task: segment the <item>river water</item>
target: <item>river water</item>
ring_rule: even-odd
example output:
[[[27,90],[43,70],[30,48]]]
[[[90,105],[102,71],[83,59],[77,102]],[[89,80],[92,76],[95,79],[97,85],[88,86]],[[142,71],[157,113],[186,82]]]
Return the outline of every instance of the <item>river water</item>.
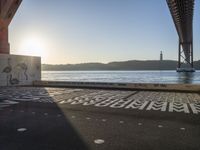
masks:
[[[42,71],[42,80],[59,81],[73,81],[94,82],[113,82],[134,83],[186,83],[199,84],[200,82],[200,71],[197,71],[193,73],[178,73],[175,71]]]

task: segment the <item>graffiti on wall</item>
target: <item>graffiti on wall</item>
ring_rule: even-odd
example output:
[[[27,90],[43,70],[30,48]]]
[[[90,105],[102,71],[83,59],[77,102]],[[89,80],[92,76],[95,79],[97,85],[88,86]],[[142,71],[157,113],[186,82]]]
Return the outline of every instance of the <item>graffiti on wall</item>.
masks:
[[[40,77],[41,67],[37,67],[40,66],[40,58],[38,59],[33,58],[35,57],[25,56],[14,56],[12,57],[8,57],[4,58],[2,65],[0,67],[0,72],[3,76],[1,77],[1,81],[5,81],[7,82],[3,84],[9,86],[15,85],[19,85],[29,83],[34,80],[40,80]],[[2,83],[0,84],[1,86],[2,84]]]

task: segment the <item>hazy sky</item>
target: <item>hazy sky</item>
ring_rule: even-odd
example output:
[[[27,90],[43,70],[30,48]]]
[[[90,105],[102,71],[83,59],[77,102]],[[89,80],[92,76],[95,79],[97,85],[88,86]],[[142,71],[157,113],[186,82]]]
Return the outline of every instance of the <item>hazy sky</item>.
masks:
[[[178,46],[178,37],[170,14],[165,0],[23,0],[23,1],[10,26],[10,33],[11,54],[42,55],[42,63],[57,64],[96,62],[103,62],[131,60],[147,60],[159,59],[160,50],[162,50],[164,54],[164,59],[170,59],[177,60]],[[194,60],[200,59],[200,0],[195,0],[194,23]]]

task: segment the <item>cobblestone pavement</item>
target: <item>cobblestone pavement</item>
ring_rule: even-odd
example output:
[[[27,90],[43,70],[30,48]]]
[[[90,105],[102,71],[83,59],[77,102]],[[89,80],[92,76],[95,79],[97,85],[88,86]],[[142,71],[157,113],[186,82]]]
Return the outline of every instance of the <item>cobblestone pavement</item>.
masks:
[[[20,87],[4,88],[0,87],[0,150],[90,150],[142,150],[200,150],[200,145],[199,141],[200,137],[200,120],[199,116],[200,110],[200,95],[196,93],[159,92],[141,91],[102,90],[92,89],[60,88],[26,87]]]
[[[154,111],[173,112],[196,114],[196,115],[200,113],[200,95],[196,93],[188,93],[166,92],[139,91],[132,91],[110,90],[100,90],[84,89],[62,88],[47,88],[25,87],[20,87],[16,88],[0,88],[0,110],[11,105],[16,105],[21,102],[25,102],[32,101],[30,102],[53,103],[58,103],[61,105],[65,105],[98,107],[108,107],[112,109],[119,109],[147,111],[152,110]]]

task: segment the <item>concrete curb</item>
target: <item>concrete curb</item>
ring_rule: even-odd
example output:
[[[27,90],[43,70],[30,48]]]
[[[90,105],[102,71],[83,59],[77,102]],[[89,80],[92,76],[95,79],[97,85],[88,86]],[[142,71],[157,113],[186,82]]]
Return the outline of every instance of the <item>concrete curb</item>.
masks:
[[[145,83],[119,83],[93,82],[78,82],[60,81],[34,81],[33,84],[34,86],[51,87],[69,87],[78,88],[82,88],[107,89],[112,89],[131,90],[140,90],[157,91],[161,91],[186,92],[191,92],[200,93],[200,85],[196,84],[163,84]]]

